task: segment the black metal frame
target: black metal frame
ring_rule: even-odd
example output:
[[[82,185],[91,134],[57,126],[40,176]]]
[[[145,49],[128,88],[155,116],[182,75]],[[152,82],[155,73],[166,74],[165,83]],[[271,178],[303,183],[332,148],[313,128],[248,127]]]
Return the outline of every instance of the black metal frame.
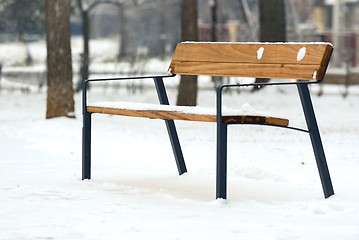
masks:
[[[216,198],[227,199],[227,141],[228,123],[222,121],[222,97],[224,88],[237,87],[243,87],[256,86],[260,87],[278,85],[296,85],[298,90],[307,126],[307,129],[305,129],[287,126],[287,127],[276,125],[271,125],[269,126],[280,127],[303,132],[309,133],[311,142],[317,165],[325,198],[327,198],[334,194],[334,192],[326,159],[319,131],[314,111],[308,86],[308,84],[319,83],[316,81],[295,81],[297,82],[263,83],[241,84],[228,84],[219,86],[216,93],[217,123],[217,166],[216,189]],[[243,124],[241,123],[229,123],[232,124]]]
[[[309,133],[320,177],[325,199],[334,194],[333,188],[321,139],[313,107],[308,86],[308,84],[319,83],[316,81],[297,81],[295,82],[261,83],[243,84],[227,84],[217,87],[216,95],[217,133],[217,154],[216,191],[216,198],[227,199],[227,143],[228,123],[222,122],[222,95],[225,88],[237,87],[285,85],[296,85],[298,89],[299,95],[306,121],[307,129],[303,129],[289,126],[286,127],[275,125],[270,126],[281,127],[293,130]],[[170,75],[168,76],[129,77],[123,78],[113,78],[93,79],[84,81],[83,86],[83,122],[82,163],[82,179],[91,179],[91,113],[87,112],[87,90],[89,82],[110,81],[144,79],[153,79],[155,84],[156,89],[160,104],[169,105],[169,103],[165,87],[162,78],[173,77],[176,75]],[[173,120],[164,120],[166,125],[176,162],[178,171],[180,175],[187,171],[182,152],[175,125]]]
[[[113,78],[93,79],[87,80],[83,82],[83,91],[82,96],[83,100],[82,105],[83,118],[82,141],[82,179],[91,179],[91,121],[92,123],[91,117],[92,113],[87,112],[87,92],[88,86],[90,82],[113,81],[119,81],[141,79],[153,79],[155,84],[156,89],[160,104],[169,105],[168,97],[165,88],[162,78],[173,77],[176,75],[170,75],[168,76],[159,76],[137,77]],[[174,121],[172,120],[164,120],[166,124],[167,129],[174,154],[179,175],[181,175],[187,171],[179,140]]]

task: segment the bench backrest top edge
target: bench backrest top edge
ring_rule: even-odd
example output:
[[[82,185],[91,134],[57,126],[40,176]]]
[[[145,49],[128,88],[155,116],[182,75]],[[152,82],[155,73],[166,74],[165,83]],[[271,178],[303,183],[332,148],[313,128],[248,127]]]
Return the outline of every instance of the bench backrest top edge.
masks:
[[[246,77],[285,78],[290,78],[302,80],[322,80],[329,62],[331,54],[333,50],[333,44],[326,42],[228,42],[183,42],[178,44],[173,55],[169,71],[174,74],[191,75],[233,76]]]
[[[222,44],[227,45],[251,45],[249,44],[258,45],[296,45],[300,44],[309,45],[329,45],[333,47],[333,44],[329,42],[218,42],[200,41],[184,41],[177,44],[213,44],[218,45]]]

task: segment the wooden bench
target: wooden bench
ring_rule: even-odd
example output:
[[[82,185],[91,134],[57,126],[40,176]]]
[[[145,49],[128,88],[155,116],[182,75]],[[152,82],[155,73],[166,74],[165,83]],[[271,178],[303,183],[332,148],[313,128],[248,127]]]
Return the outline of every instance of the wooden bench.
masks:
[[[177,44],[169,69],[169,76],[116,78],[86,80],[83,85],[83,158],[82,179],[91,179],[91,115],[95,113],[118,115],[156,119],[161,119],[165,121],[172,146],[178,170],[180,175],[187,171],[174,122],[174,120],[213,122],[217,124],[217,159],[216,198],[227,199],[227,127],[231,124],[254,124],[275,126],[309,133],[322,185],[325,198],[334,194],[333,188],[309,91],[308,84],[319,83],[324,78],[333,48],[330,43],[217,43],[185,42]],[[272,116],[240,115],[235,112],[225,113],[222,104],[222,96],[224,88],[230,88],[248,86],[264,86],[266,85],[296,85],[297,87],[307,125],[306,129],[297,128],[289,125],[289,120]],[[235,84],[224,84],[217,87],[216,94],[216,109],[210,110],[205,110],[194,107],[184,107],[169,105],[163,79],[172,77],[177,74],[186,75],[198,75],[273,78],[278,80],[269,83]],[[153,79],[157,92],[160,104],[107,103],[87,104],[87,98],[88,86],[90,82],[107,81],[121,81],[135,79]]]

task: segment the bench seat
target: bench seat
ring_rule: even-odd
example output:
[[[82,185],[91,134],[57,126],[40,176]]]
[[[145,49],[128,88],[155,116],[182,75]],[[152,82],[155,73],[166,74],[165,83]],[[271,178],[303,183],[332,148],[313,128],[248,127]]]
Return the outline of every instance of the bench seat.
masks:
[[[169,120],[169,119],[178,120],[209,122],[216,122],[217,119],[216,114],[216,110],[213,108],[207,108],[195,106],[179,106],[165,105],[141,103],[125,102],[98,102],[87,105],[87,111],[91,113],[96,113],[127,116],[146,118]],[[282,126],[285,127],[289,125],[289,120],[284,118],[275,117],[260,115],[255,111],[229,109],[227,108],[223,110],[222,122],[234,124],[256,124]]]

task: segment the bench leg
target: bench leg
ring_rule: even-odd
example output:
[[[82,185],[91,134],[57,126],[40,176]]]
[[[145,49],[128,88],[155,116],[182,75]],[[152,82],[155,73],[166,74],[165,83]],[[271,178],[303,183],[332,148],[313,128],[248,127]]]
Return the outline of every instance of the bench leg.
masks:
[[[166,125],[170,140],[175,158],[179,174],[181,175],[187,171],[183,155],[179,140],[178,135],[176,130],[175,125],[173,120],[165,120]]]
[[[175,158],[179,174],[181,175],[187,171],[185,163],[177,133],[174,122],[173,120],[165,120],[166,125],[170,140]],[[167,95],[164,83],[162,77],[155,77],[154,80],[155,85],[157,93],[160,103],[165,105],[169,105],[169,101]]]
[[[297,85],[302,105],[305,117],[307,124],[310,137],[317,165],[320,177],[325,198],[327,198],[334,194],[334,192],[328,167],[320,135],[315,115],[311,99],[309,90],[307,85],[303,84],[299,84]]]
[[[91,113],[89,113],[85,112],[83,116],[82,143],[82,180],[91,178]]]
[[[227,130],[228,124],[224,123],[217,123],[217,167],[216,188],[216,199],[220,198],[225,199],[227,198]]]

